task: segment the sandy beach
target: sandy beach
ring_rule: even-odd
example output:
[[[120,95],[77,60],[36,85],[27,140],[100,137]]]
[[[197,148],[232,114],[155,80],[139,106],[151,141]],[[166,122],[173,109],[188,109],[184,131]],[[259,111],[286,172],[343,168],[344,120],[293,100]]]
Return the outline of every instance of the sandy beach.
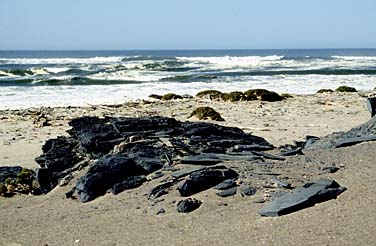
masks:
[[[144,196],[152,186],[158,183],[158,178],[138,188],[115,195],[109,194],[87,203],[66,199],[64,194],[74,185],[74,179],[65,187],[57,187],[46,195],[37,196],[27,195],[17,195],[11,198],[0,197],[0,245],[210,245],[372,245],[376,239],[374,232],[376,228],[376,197],[373,191],[373,183],[376,172],[374,165],[376,142],[368,142],[345,148],[317,150],[305,150],[303,155],[292,156],[281,162],[272,162],[272,169],[291,179],[292,184],[297,185],[324,177],[333,179],[349,189],[337,198],[291,214],[275,218],[260,217],[257,212],[266,204],[258,203],[270,190],[261,187],[253,197],[242,197],[238,194],[227,198],[219,197],[210,189],[193,196],[203,201],[203,206],[190,214],[180,214],[176,212],[176,203],[180,198],[177,191],[173,191],[160,202],[151,202]],[[366,98],[373,95],[374,91],[353,93],[328,93],[309,95],[296,95],[280,102],[263,102],[257,101],[225,102],[199,98],[165,101],[138,101],[117,105],[53,108],[33,108],[22,110],[0,110],[0,166],[21,166],[33,169],[38,167],[34,159],[42,153],[41,147],[48,139],[67,134],[69,120],[83,116],[107,116],[120,117],[161,116],[172,117],[180,121],[198,121],[194,118],[188,118],[193,109],[203,106],[213,107],[226,121],[213,123],[239,128],[248,133],[262,137],[275,146],[290,144],[295,140],[302,141],[307,134],[320,137],[339,131],[346,131],[371,119],[365,105]],[[319,169],[326,166],[338,166],[341,170],[332,174],[320,174]],[[230,162],[226,165],[242,170],[243,162]],[[39,127],[41,114],[48,121],[48,126]],[[157,215],[157,211],[163,207],[167,212]],[[260,186],[259,182],[248,179],[256,186]]]

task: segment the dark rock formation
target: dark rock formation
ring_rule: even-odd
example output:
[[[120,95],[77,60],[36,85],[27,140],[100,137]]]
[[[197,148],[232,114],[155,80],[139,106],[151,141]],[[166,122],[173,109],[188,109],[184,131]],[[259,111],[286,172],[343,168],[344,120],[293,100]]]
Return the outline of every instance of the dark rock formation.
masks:
[[[74,150],[78,143],[77,141],[71,138],[65,137],[59,137],[55,139],[50,139],[46,141],[42,148],[43,154],[34,160],[43,168],[48,168],[52,172],[60,172],[73,166],[81,160],[76,154]]]
[[[274,148],[265,139],[248,134],[237,128],[221,126],[209,123],[199,122],[179,122],[172,118],[156,117],[128,118],[111,118],[83,117],[72,120],[69,124],[73,127],[68,132],[71,136],[48,140],[43,147],[43,154],[35,160],[42,166],[36,172],[36,179],[39,183],[41,192],[46,193],[55,187],[61,179],[68,177],[72,179],[72,173],[85,167],[90,163],[89,159],[98,159],[90,165],[86,174],[78,179],[75,190],[80,201],[87,202],[110,191],[116,194],[124,190],[137,187],[146,181],[145,176],[166,167],[170,167],[174,162],[201,165],[211,165],[219,163],[224,160],[253,160],[259,158],[254,155],[250,156],[237,152],[226,154],[231,149],[236,149],[236,146],[247,146],[252,149],[264,150]],[[227,179],[235,178],[237,175],[235,171],[223,167],[213,166],[213,170],[201,166],[193,169],[177,171],[171,174],[174,180],[166,182],[154,188],[149,194],[149,198],[155,198],[164,194],[181,178],[190,175],[181,189],[181,194],[192,194],[212,187]],[[71,193],[69,197],[75,197]]]
[[[194,199],[189,198],[189,199],[179,201],[177,205],[177,211],[183,213],[187,213],[191,212],[195,210],[201,206],[202,202],[198,200],[193,198]]]
[[[283,215],[291,213],[308,207],[313,206],[317,203],[323,202],[331,199],[335,199],[339,195],[347,189],[345,187],[341,187],[338,183],[333,180],[321,179],[315,182],[304,184],[303,186],[298,188],[294,190],[290,193],[283,195],[277,198],[271,202],[265,207],[259,211],[259,214],[263,216],[274,217]]]
[[[372,117],[376,115],[376,97],[371,97],[373,98],[367,98],[366,104],[367,106],[368,111],[370,112],[371,116]]]
[[[39,184],[41,193],[44,194],[48,193],[50,191],[57,185],[58,181],[58,179],[52,175],[48,168],[37,168],[35,172],[35,177],[37,181]]]
[[[135,176],[145,175],[148,173],[145,169],[138,165],[131,159],[124,155],[116,155],[110,154],[101,158],[88,169],[87,173],[83,176],[78,179],[76,186],[76,190],[79,198],[81,202],[87,202],[92,200],[100,196],[105,194],[107,190],[118,184],[120,185],[130,177]]]
[[[205,190],[217,185],[218,184],[227,179],[232,179],[237,177],[238,175],[234,170],[225,168],[226,169],[205,169],[191,173],[189,177],[182,184],[178,186],[178,190],[181,196],[189,196]]]

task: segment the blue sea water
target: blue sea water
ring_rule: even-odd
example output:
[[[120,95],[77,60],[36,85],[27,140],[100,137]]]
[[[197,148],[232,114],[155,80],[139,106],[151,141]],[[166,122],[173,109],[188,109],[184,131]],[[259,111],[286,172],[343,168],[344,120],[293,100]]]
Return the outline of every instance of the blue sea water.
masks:
[[[280,93],[313,93],[319,89],[326,88],[334,89],[341,85],[353,86],[360,90],[366,90],[373,89],[376,85],[376,49],[298,49],[296,50],[203,50],[97,51],[0,51],[0,108],[23,108],[33,106],[71,106],[92,104],[119,103],[129,100],[144,99],[150,94],[163,94],[169,92],[181,94],[194,94],[201,90],[210,89],[216,89],[224,91],[243,91],[253,88],[263,88],[276,91]]]

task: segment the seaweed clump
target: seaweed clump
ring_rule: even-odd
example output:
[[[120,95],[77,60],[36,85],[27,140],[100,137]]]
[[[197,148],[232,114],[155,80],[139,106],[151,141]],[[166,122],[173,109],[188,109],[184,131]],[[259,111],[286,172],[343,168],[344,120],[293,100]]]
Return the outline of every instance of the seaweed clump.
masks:
[[[281,101],[284,99],[278,93],[264,89],[251,89],[244,92],[244,93],[247,98],[248,101],[253,100],[267,101],[272,102],[277,101]]]
[[[223,93],[221,91],[215,90],[203,90],[205,91],[201,91],[196,94],[196,97],[204,98],[205,97],[209,97],[211,99],[219,99],[223,97]]]
[[[216,121],[224,121],[224,120],[219,113],[212,108],[208,107],[199,107],[194,110],[188,118],[195,116],[196,117],[200,120],[206,120],[210,118],[211,120]]]
[[[179,95],[172,93],[168,93],[164,95],[161,97],[161,100],[165,101],[178,99],[182,99],[183,97]]]
[[[293,97],[291,94],[286,93],[282,93],[280,96],[284,99],[290,98],[294,98]]]
[[[162,99],[162,96],[160,95],[154,94],[152,94],[147,97],[160,100]]]
[[[357,92],[357,91],[354,87],[344,86],[340,86],[334,91],[339,92]]]
[[[10,176],[4,180],[6,181],[2,183],[0,183],[0,196],[9,197],[11,197],[17,193],[26,194],[38,194],[39,192],[39,186],[36,180],[35,179],[35,172],[29,169],[23,168],[17,174],[14,178],[14,176]]]
[[[335,92],[331,89],[321,89],[316,92],[317,93],[330,93]]]
[[[179,99],[183,99],[183,97],[174,93],[168,93],[164,95],[163,96],[155,94],[153,94],[149,95],[149,98],[151,98],[165,101]]]
[[[237,91],[233,92],[227,93],[222,94],[221,98],[225,101],[228,101],[232,102],[246,100],[247,98],[244,94],[244,93]]]
[[[276,101],[280,101],[291,96],[287,94],[283,97],[278,94],[278,93],[264,89],[252,89],[242,93],[244,92],[236,91],[227,93],[223,93],[217,90],[205,90],[200,92],[196,94],[196,97],[208,97],[211,99],[220,99],[226,101],[234,102],[239,101],[250,101],[254,100],[269,101],[271,102]]]

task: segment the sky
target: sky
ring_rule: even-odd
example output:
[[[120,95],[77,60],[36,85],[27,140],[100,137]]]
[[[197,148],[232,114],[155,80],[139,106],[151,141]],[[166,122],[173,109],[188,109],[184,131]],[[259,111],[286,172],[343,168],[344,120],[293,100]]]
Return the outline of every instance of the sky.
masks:
[[[46,50],[77,49],[94,50],[105,49],[109,50],[156,49],[263,49],[304,48],[376,48],[376,0],[189,0],[185,1],[173,0],[28,0],[0,0],[0,50],[13,50],[22,49]]]

